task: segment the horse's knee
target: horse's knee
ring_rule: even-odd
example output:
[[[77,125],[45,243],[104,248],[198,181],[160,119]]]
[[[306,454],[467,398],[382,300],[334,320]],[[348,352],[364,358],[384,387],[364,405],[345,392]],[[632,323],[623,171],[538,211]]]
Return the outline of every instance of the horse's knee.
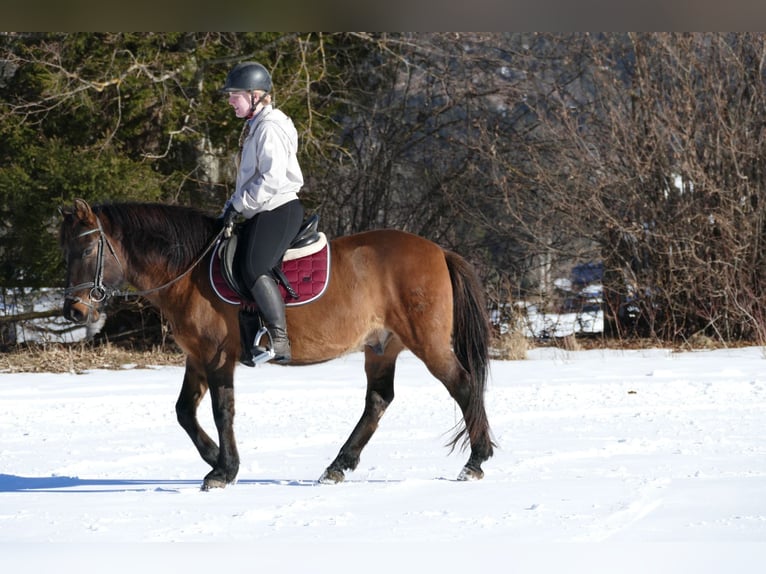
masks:
[[[388,407],[394,399],[394,392],[392,387],[383,392],[376,390],[372,390],[367,393],[365,409],[366,414],[370,416],[372,420],[373,428],[377,427],[377,423],[383,415]]]
[[[368,401],[372,402],[377,408],[385,410],[393,401],[395,396],[393,385],[390,385],[383,389],[373,389],[368,395]]]

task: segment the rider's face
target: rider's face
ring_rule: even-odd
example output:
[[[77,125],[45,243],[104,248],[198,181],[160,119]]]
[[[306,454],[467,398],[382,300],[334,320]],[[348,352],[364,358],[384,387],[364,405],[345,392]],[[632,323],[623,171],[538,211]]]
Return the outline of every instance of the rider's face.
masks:
[[[234,109],[235,113],[238,118],[245,118],[250,114],[252,102],[250,93],[245,91],[238,91],[229,93],[228,102]]]

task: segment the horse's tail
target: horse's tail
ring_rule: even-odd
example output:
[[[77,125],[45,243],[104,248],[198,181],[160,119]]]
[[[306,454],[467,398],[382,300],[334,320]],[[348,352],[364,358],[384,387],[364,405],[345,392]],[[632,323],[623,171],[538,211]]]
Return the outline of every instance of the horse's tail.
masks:
[[[464,415],[465,427],[456,434],[449,444],[453,450],[461,440],[463,449],[468,445],[471,437],[485,436],[486,440],[487,455],[491,457],[493,444],[489,437],[489,426],[484,405],[484,397],[489,367],[490,324],[488,320],[483,287],[475,270],[466,260],[456,253],[445,250],[445,257],[451,280],[453,293],[453,350],[457,358],[468,374],[469,390],[468,406]]]

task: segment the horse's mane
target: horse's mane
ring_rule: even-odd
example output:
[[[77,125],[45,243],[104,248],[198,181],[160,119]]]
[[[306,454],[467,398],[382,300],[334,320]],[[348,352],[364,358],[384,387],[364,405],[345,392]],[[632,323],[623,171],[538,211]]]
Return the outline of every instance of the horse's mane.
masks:
[[[219,228],[215,218],[196,208],[192,207],[151,203],[107,203],[92,207],[94,212],[104,219],[114,238],[121,242],[126,252],[138,261],[151,262],[161,257],[170,272],[181,272],[205,249]]]

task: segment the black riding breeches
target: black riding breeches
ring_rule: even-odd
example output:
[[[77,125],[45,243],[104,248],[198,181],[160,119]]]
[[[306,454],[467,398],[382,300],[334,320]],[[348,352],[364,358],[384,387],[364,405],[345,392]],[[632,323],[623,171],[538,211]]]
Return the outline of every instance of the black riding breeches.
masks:
[[[235,259],[245,284],[251,289],[260,276],[268,273],[279,264],[290,243],[296,235],[303,221],[304,211],[300,200],[293,200],[271,211],[262,212],[255,215],[246,222],[239,238]]]

